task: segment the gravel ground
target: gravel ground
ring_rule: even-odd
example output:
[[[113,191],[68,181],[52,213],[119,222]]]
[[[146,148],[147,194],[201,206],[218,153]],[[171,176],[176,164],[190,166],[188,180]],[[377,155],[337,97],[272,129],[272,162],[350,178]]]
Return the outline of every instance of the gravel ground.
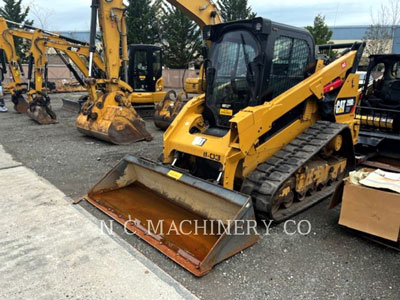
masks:
[[[399,253],[359,237],[337,226],[339,210],[327,210],[328,199],[296,217],[293,221],[307,220],[312,226],[311,234],[304,236],[299,234],[289,235],[284,234],[284,224],[273,227],[267,236],[265,230],[260,228],[262,235],[258,244],[238,255],[216,266],[212,272],[203,278],[198,279],[179,267],[157,251],[135,237],[125,235],[120,227],[114,228],[125,240],[158,265],[200,298],[209,299],[400,299],[400,266]],[[75,115],[61,110],[61,97],[78,99],[80,94],[52,95],[54,109],[61,124],[40,127],[26,116],[15,114],[8,98],[10,113],[0,115],[0,142],[9,153],[52,183],[69,196],[75,199],[79,198],[127,153],[155,160],[162,150],[162,132],[157,130],[150,121],[146,126],[155,138],[152,142],[147,143],[143,142],[128,146],[115,146],[81,135],[75,128]],[[108,220],[103,214],[83,203],[84,207],[99,219]],[[295,228],[290,224],[290,230]]]

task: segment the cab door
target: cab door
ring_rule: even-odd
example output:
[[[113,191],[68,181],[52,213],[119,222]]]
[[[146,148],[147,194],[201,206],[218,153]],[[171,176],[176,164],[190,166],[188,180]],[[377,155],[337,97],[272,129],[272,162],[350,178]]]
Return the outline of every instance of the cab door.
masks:
[[[133,45],[130,49],[130,56],[129,79],[129,83],[136,92],[155,92],[155,85],[158,80],[162,75],[162,58],[161,49],[153,47],[144,48],[146,47],[138,48]]]

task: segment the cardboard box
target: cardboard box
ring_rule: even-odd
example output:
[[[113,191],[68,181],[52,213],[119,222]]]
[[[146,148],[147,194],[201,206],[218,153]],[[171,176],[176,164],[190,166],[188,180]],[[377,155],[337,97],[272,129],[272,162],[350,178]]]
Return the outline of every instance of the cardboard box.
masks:
[[[386,191],[353,184],[346,180],[342,187],[342,203],[339,224],[358,231],[393,242],[397,245],[400,245],[400,194],[393,192]],[[340,191],[335,195],[341,195]]]

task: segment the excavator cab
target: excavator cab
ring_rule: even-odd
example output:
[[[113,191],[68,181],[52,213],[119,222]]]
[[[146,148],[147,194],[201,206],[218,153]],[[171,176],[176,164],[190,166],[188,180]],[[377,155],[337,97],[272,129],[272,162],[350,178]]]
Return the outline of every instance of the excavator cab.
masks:
[[[314,43],[310,34],[302,29],[276,23],[261,18],[257,18],[251,21],[246,21],[227,23],[205,28],[205,36],[211,43],[209,59],[206,63],[206,76],[207,84],[205,110],[203,114],[210,127],[230,128],[230,119],[241,110],[250,106],[256,106],[271,100],[283,92],[289,89],[305,79],[309,75],[310,65],[315,65]]]
[[[230,125],[229,120],[241,110],[249,106],[256,106],[270,100],[299,83],[315,70],[315,56],[314,41],[308,31],[261,18],[256,19],[208,26],[204,27],[204,39],[210,43],[209,56],[204,64],[206,84],[206,103],[203,115],[211,128],[222,128],[229,129]],[[178,109],[171,104],[170,109],[160,108],[155,118],[156,126],[162,129],[166,129],[178,113],[185,103],[178,96],[177,100],[170,99],[169,103],[174,103]],[[172,111],[164,117],[162,111]]]
[[[128,81],[133,90],[130,99],[136,111],[144,118],[151,118],[154,112],[155,106],[164,99],[166,94],[164,85],[164,81],[162,77],[163,57],[161,48],[153,45],[129,45],[129,58]]]
[[[130,45],[129,50],[129,79],[128,84],[133,88],[134,92],[156,92],[156,84],[158,80],[162,77],[162,51],[161,47],[156,46],[152,45]]]

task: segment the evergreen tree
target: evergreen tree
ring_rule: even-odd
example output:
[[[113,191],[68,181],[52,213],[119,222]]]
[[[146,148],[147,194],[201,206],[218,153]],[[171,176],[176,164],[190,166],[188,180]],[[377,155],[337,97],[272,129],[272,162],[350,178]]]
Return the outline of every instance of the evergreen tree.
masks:
[[[129,5],[127,11],[127,20],[128,42],[130,44],[155,44],[160,42],[159,28],[158,23],[157,13],[161,7],[158,1],[153,6],[151,0],[129,0]]]
[[[33,25],[33,21],[28,20],[29,7],[24,8],[22,5],[22,0],[4,0],[4,6],[0,8],[0,16],[8,20],[18,23],[24,23],[28,25]],[[29,43],[20,38],[14,38],[14,41],[18,56],[23,60],[25,60],[27,55],[23,54],[29,52],[30,47]],[[16,27],[9,24],[10,28]]]
[[[311,33],[314,38],[316,45],[333,44],[330,41],[333,34],[333,33],[325,22],[325,17],[320,14],[319,14],[315,17],[313,26],[307,26],[306,29]],[[337,51],[333,50],[325,50],[327,51],[323,51],[319,54],[323,54],[327,56],[331,59],[335,59],[337,57],[338,53]]]
[[[255,18],[257,14],[253,12],[252,13],[252,8],[248,5],[248,0],[219,0],[218,3],[219,8],[222,16],[225,22],[235,21],[239,20],[250,19]]]
[[[320,45],[327,44],[330,40],[332,36],[333,33],[329,28],[325,22],[325,17],[320,14],[319,14],[315,17],[314,21],[314,25],[312,26],[307,26],[306,29],[313,35],[316,45]]]
[[[24,22],[29,25],[33,25],[33,21],[28,21],[27,19],[29,12],[29,7],[23,8],[22,5],[22,0],[4,0],[4,6],[0,8],[0,15],[5,19],[19,23],[24,23]]]
[[[177,8],[166,5],[163,8],[164,14],[162,18],[162,27],[163,29],[162,42],[164,46],[164,51],[165,63],[167,67],[180,69],[189,67],[188,64],[196,60],[201,53],[201,44],[202,46],[201,32],[198,26],[180,11]]]

